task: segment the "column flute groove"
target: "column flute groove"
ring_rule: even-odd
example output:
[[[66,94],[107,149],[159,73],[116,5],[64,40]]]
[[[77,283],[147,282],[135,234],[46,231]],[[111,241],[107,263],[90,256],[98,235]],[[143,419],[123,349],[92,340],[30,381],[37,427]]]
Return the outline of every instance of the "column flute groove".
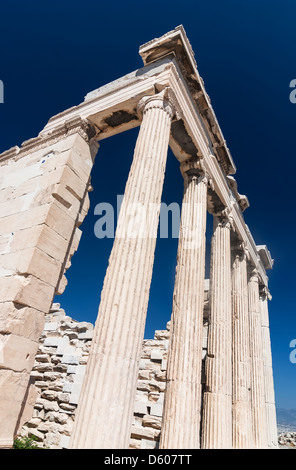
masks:
[[[259,277],[257,269],[251,269],[250,273],[248,285],[249,313],[250,329],[250,343],[251,365],[251,394],[252,414],[253,436],[255,448],[267,448],[268,444],[266,415],[265,398],[264,368],[263,357],[262,335],[261,328],[261,317],[259,291]]]
[[[208,334],[208,345],[205,368],[206,379],[205,390],[203,398],[202,443],[202,448],[215,449],[232,448],[232,322],[231,293],[231,266],[230,235],[231,225],[228,219],[215,215],[211,251],[210,296],[210,316]]]
[[[266,410],[267,428],[268,448],[278,448],[277,425],[275,401],[274,385],[272,363],[272,358],[270,334],[269,324],[268,301],[271,297],[267,287],[261,285],[260,296],[261,315],[262,327],[263,357],[264,372],[265,380],[265,394]]]
[[[250,390],[251,386],[250,367],[250,348],[249,325],[248,294],[247,263],[247,258],[242,245],[233,248],[232,291],[233,325],[233,448],[240,449],[253,448],[252,429],[251,401]]]
[[[173,449],[199,448],[201,393],[202,339],[203,323],[204,285],[205,263],[205,242],[207,195],[207,178],[192,164],[185,163],[182,168],[184,179],[184,190],[179,238],[173,305],[170,332],[170,342],[168,356],[167,381],[160,444],[160,448]]]

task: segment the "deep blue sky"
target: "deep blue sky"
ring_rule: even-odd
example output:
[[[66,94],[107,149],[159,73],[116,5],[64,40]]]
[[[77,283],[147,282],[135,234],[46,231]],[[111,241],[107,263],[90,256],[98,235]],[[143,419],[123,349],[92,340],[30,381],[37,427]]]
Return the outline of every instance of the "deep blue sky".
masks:
[[[269,274],[272,299],[270,306],[270,320],[277,407],[296,408],[296,365],[289,362],[290,341],[296,337],[295,298],[295,172],[295,127],[296,105],[289,101],[289,82],[296,77],[295,44],[296,5],[294,0],[266,0],[158,1],[115,1],[111,2],[89,1],[8,1],[0,5],[0,76],[5,88],[5,103],[0,105],[0,152],[37,135],[51,116],[83,101],[86,93],[143,66],[138,51],[140,45],[169,31],[179,24],[183,24],[196,56],[197,64],[221,127],[237,167],[236,177],[240,192],[248,196],[251,205],[244,215],[257,244],[267,244],[275,261],[274,268]],[[69,285],[59,300],[69,315],[79,320],[95,321],[101,288],[113,240],[96,240],[93,229],[97,217],[93,215],[94,205],[104,201],[115,204],[117,194],[123,194],[138,130],[135,129],[101,143],[92,178],[91,208],[82,228],[83,234],[79,251],[72,259],[72,266],[67,274]],[[154,329],[164,328],[170,317],[177,245],[176,239],[158,241],[146,332],[146,337],[151,337]],[[177,161],[169,152],[163,199],[166,203],[181,202],[183,188]]]

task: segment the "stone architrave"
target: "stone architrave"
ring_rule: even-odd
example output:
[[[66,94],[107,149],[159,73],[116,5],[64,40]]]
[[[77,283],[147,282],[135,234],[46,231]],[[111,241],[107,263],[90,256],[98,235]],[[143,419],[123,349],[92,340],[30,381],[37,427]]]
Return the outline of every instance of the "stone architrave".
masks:
[[[262,336],[263,358],[265,385],[266,416],[267,422],[267,428],[268,448],[277,448],[278,446],[277,426],[276,413],[275,400],[274,385],[272,363],[271,345],[269,324],[268,303],[269,298],[271,298],[267,288],[264,286],[260,293],[260,304],[262,327]]]
[[[249,314],[250,330],[251,380],[251,406],[252,412],[253,442],[254,448],[264,449],[268,447],[267,438],[267,425],[266,414],[265,391],[265,385],[262,338],[262,324],[260,307],[259,288],[259,277],[257,269],[252,269],[250,272],[248,284]]]
[[[205,369],[206,379],[203,401],[202,442],[202,448],[209,449],[228,449],[232,447],[232,316],[231,293],[231,255],[230,238],[231,224],[228,218],[215,215],[211,251],[210,296],[210,317],[208,335],[208,346]]]
[[[252,448],[252,420],[251,416],[250,375],[250,348],[249,325],[248,292],[247,263],[247,256],[242,243],[238,246],[234,246],[232,252],[232,283],[233,333],[233,407],[232,411],[233,431],[233,449],[245,449]]]
[[[202,347],[204,292],[205,258],[205,241],[208,179],[200,170],[192,168],[186,163],[187,171],[183,169],[184,181],[184,188],[177,260],[176,274],[170,332],[170,343],[168,357],[167,382],[164,407],[164,412],[160,443],[160,448],[169,449],[192,449],[200,447],[201,385]]]
[[[118,225],[101,296],[101,300],[88,364],[70,444],[71,448],[128,448],[129,443],[138,370],[151,282],[160,206],[165,170],[173,108],[166,97],[167,89],[158,94],[145,98],[143,104],[143,117],[135,149],[133,162],[131,167],[119,216]],[[150,215],[146,225],[144,219],[139,218],[135,224],[131,223],[138,217],[130,217],[135,209]]]

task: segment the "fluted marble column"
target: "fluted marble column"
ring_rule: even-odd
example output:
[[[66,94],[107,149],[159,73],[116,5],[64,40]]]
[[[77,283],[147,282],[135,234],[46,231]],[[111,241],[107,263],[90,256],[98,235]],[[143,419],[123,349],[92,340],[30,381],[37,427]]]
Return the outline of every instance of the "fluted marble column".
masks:
[[[260,293],[261,320],[262,328],[263,363],[264,368],[265,386],[266,420],[267,418],[267,430],[268,448],[278,448],[277,426],[275,400],[274,385],[273,375],[272,360],[270,334],[269,324],[268,303],[269,293],[267,288],[264,286]]]
[[[233,328],[233,407],[232,411],[233,431],[233,448],[238,449],[247,449],[253,447],[252,430],[251,400],[250,391],[251,384],[250,369],[250,348],[249,325],[248,294],[247,261],[243,245],[235,246],[232,253],[232,288]]]
[[[168,355],[167,380],[160,444],[160,448],[167,449],[192,449],[200,447],[200,436],[201,381],[204,292],[205,258],[205,241],[207,202],[207,177],[198,170],[188,166],[182,170],[184,178],[184,190],[180,228],[174,293],[170,332],[170,343]]]
[[[267,448],[267,432],[266,417],[265,394],[264,366],[263,361],[262,331],[261,330],[261,317],[259,293],[259,277],[257,269],[253,269],[250,273],[248,285],[249,311],[250,330],[251,380],[251,391],[252,419],[254,444],[254,448]]]
[[[210,318],[208,336],[208,347],[206,361],[206,381],[203,405],[202,440],[202,448],[213,449],[232,448],[232,316],[231,293],[231,260],[230,237],[231,224],[228,220],[214,215],[214,228],[212,240],[211,255],[210,296]]]
[[[101,300],[85,376],[70,444],[70,448],[100,448],[113,449],[128,448],[129,444],[139,362],[143,338],[153,265],[162,190],[166,163],[171,121],[173,113],[172,107],[166,97],[166,89],[157,95],[145,98],[143,103],[143,117],[134,153],[134,158],[130,171],[120,212],[116,234],[102,291]],[[149,216],[146,222],[142,218],[145,213]]]

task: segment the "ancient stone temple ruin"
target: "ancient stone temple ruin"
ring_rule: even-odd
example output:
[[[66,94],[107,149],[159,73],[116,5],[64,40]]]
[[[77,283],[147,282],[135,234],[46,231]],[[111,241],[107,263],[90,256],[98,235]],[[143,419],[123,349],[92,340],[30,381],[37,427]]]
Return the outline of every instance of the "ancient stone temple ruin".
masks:
[[[166,449],[271,448],[277,446],[276,418],[268,314],[269,291],[266,270],[272,268],[273,261],[265,245],[256,246],[242,213],[249,205],[247,197],[240,194],[234,176],[236,169],[197,68],[193,53],[183,27],[178,28],[141,46],[142,68],[87,94],[83,102],[52,117],[38,136],[0,154],[0,303],[0,448],[10,448],[17,434],[35,435],[41,444],[48,447],[121,449],[126,448],[158,448]],[[52,300],[66,288],[65,273],[78,246],[81,234],[80,226],[88,210],[91,172],[100,141],[137,126],[139,131],[117,225],[116,233],[104,282],[97,320],[94,326],[84,322],[76,322]],[[156,332],[153,340],[143,340],[156,241],[168,145],[179,162],[184,181],[184,187],[172,311],[167,330]],[[205,282],[206,212],[213,215],[210,280]],[[130,237],[127,228],[131,209],[135,205],[143,209],[147,216],[145,226],[138,224]]]

